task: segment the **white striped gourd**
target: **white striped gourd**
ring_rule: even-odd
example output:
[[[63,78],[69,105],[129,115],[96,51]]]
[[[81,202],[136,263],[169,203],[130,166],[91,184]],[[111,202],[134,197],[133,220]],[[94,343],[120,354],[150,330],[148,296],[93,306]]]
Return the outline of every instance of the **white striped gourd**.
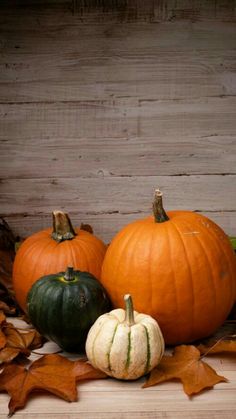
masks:
[[[99,317],[90,329],[86,341],[86,352],[89,362],[96,368],[104,372],[108,375],[119,379],[128,380],[136,379],[146,374],[159,364],[164,352],[164,340],[158,324],[151,316],[139,313],[133,310],[132,299],[130,295],[125,295],[125,310],[121,309],[116,309]]]

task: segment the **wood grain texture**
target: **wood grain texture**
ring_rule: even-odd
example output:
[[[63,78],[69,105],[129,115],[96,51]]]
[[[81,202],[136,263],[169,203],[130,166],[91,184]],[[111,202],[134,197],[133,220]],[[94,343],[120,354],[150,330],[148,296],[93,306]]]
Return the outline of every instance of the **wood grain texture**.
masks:
[[[25,408],[16,412],[14,417],[21,419],[42,419],[46,417],[50,419],[92,419],[96,418],[101,419],[137,419],[183,419],[219,419],[223,417],[227,419],[234,419],[236,412],[235,396],[236,392],[236,369],[235,356],[221,354],[217,356],[206,356],[204,359],[217,373],[226,377],[229,381],[217,384],[213,389],[209,389],[191,398],[184,393],[180,382],[176,381],[165,382],[153,387],[142,389],[145,378],[127,382],[110,378],[103,380],[96,380],[80,383],[78,387],[78,402],[68,403],[52,395],[35,393],[30,396]],[[54,342],[46,342],[43,347],[37,350],[38,354],[31,354],[30,361],[38,358],[40,353],[52,353],[60,349]],[[7,415],[9,397],[4,393],[0,393],[0,418],[5,419]],[[17,327],[29,327],[22,320],[10,318]],[[79,355],[73,354],[61,353],[71,359],[77,359]],[[166,353],[170,354],[171,350],[167,348]]]
[[[31,0],[31,6],[33,9],[41,6],[40,12],[43,14],[50,11],[68,11],[80,21],[92,23],[104,22],[108,19],[113,22],[134,22],[132,21],[149,22],[172,21],[187,19],[191,21],[195,21],[203,19],[210,19],[222,21],[233,21],[235,18],[235,2],[231,0],[211,0],[206,2],[202,1],[186,0],[147,0],[143,2],[139,0],[55,0]],[[11,0],[11,4],[21,9],[26,8],[30,3],[26,0]],[[7,8],[9,3],[7,0],[2,0],[2,6]]]
[[[151,209],[148,211],[140,212],[136,211],[129,214],[123,214],[117,210],[110,214],[108,212],[97,214],[99,213],[92,214],[76,212],[76,213],[70,211],[70,215],[74,226],[80,226],[81,222],[90,224],[94,230],[94,234],[103,239],[105,243],[109,243],[113,236],[124,226],[131,222],[149,215]],[[6,215],[5,218],[8,223],[13,227],[16,235],[21,236],[25,238],[39,230],[48,228],[52,226],[52,214],[48,212],[46,213],[29,213],[25,211],[24,213]],[[236,234],[235,223],[231,211],[227,212],[223,211],[218,212],[212,211],[214,212],[203,212],[202,214],[208,217],[221,226],[222,229],[229,234],[234,235]]]
[[[236,53],[235,6],[233,1],[196,2],[192,0],[105,1],[53,1],[35,0],[31,2],[12,0],[10,8],[8,2],[2,0],[0,9],[0,214],[5,216],[16,234],[25,236],[48,225],[52,210],[59,208],[67,210],[75,221],[91,222],[98,235],[108,242],[122,225],[150,213],[153,191],[157,186],[163,188],[167,208],[199,210],[214,220],[229,234],[236,234],[236,190],[235,186],[236,164]]]
[[[236,141],[232,135],[213,135],[208,137],[180,137],[176,138],[171,136],[165,140],[163,135],[160,139],[155,137],[127,137],[114,139],[110,138],[63,138],[53,137],[42,139],[37,137],[21,139],[13,138],[9,140],[4,139],[0,140],[0,151],[2,158],[2,163],[0,167],[0,177],[5,179],[16,178],[41,178],[50,177],[55,178],[72,177],[75,173],[77,177],[142,176],[155,176],[159,173],[163,176],[169,176],[203,174],[236,174],[235,160],[236,148]]]

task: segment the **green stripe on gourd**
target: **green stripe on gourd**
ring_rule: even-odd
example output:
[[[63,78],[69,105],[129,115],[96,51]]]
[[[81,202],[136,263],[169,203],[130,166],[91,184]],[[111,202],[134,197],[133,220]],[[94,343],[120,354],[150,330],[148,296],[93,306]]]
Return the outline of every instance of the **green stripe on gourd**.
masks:
[[[151,350],[150,345],[150,340],[148,331],[146,326],[144,324],[143,326],[144,328],[146,333],[147,341],[147,357],[144,373],[144,375],[147,374],[150,369]]]
[[[151,317],[147,315],[138,313],[133,310],[133,303],[130,295],[125,295],[124,299],[125,303],[125,310],[121,309],[116,309],[98,318],[90,330],[88,334],[85,347],[87,356],[91,364],[111,376],[119,379],[130,380],[136,379],[147,373],[159,363],[164,352],[164,342],[162,334],[157,322]]]

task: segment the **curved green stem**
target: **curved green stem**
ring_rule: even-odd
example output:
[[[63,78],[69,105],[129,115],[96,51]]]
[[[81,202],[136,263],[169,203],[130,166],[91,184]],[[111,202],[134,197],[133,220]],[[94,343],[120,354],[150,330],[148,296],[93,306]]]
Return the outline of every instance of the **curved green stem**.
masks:
[[[132,298],[130,294],[126,294],[124,297],[125,305],[125,322],[130,326],[134,325],[135,323],[134,318],[134,314],[133,303]]]

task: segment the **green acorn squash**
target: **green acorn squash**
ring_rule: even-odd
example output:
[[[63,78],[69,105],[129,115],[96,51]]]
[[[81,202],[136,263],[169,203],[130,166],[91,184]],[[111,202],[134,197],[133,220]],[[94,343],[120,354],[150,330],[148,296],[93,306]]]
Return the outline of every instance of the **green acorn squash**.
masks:
[[[27,310],[29,319],[35,328],[46,338],[55,342],[64,350],[70,352],[83,352],[88,331],[98,317],[102,314],[110,310],[111,306],[110,301],[103,286],[97,280],[93,275],[87,272],[76,271],[69,267],[66,272],[61,272],[42,277],[34,283],[27,296]]]

